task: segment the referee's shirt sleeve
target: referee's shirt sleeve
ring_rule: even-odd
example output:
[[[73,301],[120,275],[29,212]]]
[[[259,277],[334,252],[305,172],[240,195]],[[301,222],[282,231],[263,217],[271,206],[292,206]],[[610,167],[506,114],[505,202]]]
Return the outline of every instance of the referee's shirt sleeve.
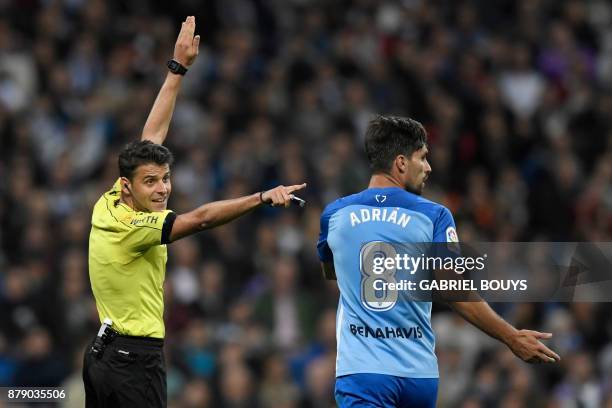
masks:
[[[125,221],[131,227],[124,236],[123,243],[127,246],[140,251],[143,251],[154,245],[163,245],[169,243],[170,232],[176,218],[176,214],[169,210],[161,212],[137,212],[131,213]]]

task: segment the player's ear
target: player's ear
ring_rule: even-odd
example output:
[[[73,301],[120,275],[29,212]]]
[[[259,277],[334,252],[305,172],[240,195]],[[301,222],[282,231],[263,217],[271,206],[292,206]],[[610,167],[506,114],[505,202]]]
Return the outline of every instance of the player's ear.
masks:
[[[395,160],[395,165],[400,173],[404,173],[406,171],[407,161],[405,156],[403,155],[398,155]]]
[[[125,177],[121,177],[120,180],[121,189],[122,193],[127,194],[131,194],[131,187],[129,179]]]

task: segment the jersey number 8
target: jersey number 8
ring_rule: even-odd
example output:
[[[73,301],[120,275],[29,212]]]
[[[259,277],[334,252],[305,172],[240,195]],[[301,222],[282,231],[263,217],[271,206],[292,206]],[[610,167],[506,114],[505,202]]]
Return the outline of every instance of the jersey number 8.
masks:
[[[384,262],[374,261],[378,258],[388,259],[396,257],[397,251],[391,244],[379,241],[373,241],[362,246],[360,253],[361,293],[362,304],[369,310],[377,312],[389,310],[395,306],[398,296],[398,290],[389,290],[386,284],[392,283],[396,283],[395,274],[396,272],[395,261],[392,267],[388,269],[384,266]]]

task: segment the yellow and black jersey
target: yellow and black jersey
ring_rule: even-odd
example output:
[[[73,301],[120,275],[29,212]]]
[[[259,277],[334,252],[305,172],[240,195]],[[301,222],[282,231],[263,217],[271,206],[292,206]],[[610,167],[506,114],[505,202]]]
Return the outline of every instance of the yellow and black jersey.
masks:
[[[158,212],[139,212],[120,202],[120,180],[118,179],[111,190],[105,193],[94,205],[89,243],[89,275],[100,319],[109,318],[113,320],[113,328],[125,335],[163,338],[165,334],[163,319],[163,287],[167,258],[167,246],[170,233],[176,214],[169,210]]]

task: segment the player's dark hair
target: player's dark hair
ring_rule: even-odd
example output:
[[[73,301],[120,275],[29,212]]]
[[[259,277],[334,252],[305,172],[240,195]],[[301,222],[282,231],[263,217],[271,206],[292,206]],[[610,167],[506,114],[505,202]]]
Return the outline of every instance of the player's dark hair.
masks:
[[[369,122],[365,137],[365,149],[372,172],[387,172],[391,170],[393,160],[399,155],[404,155],[410,158],[414,152],[427,145],[427,136],[424,127],[417,121],[406,117],[390,116],[384,116],[380,115]]]
[[[118,159],[119,173],[121,177],[125,177],[131,180],[137,168],[142,165],[153,163],[159,165],[167,164],[172,165],[174,158],[169,149],[164,146],[156,144],[149,140],[141,140],[128,143],[120,153]]]

